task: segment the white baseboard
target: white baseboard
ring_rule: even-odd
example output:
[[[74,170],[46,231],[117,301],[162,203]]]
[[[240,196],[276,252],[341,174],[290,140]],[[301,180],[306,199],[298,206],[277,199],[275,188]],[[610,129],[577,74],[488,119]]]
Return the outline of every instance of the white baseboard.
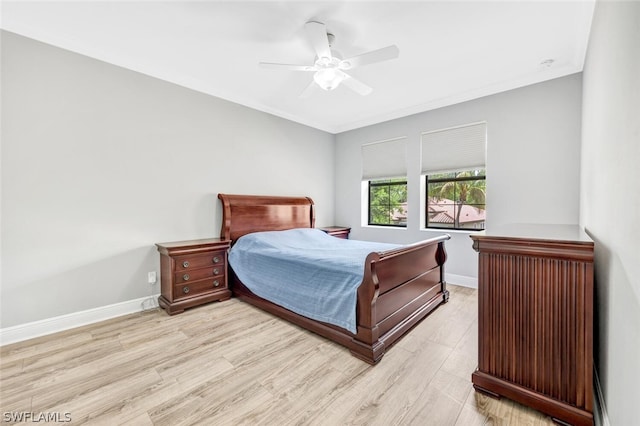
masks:
[[[595,393],[594,416],[594,422],[596,426],[611,426],[608,415],[602,390],[600,383],[599,377],[597,371],[594,366],[594,383]]]
[[[448,285],[449,284],[461,286],[473,288],[478,288],[478,282],[477,278],[452,274],[445,273],[445,279]]]
[[[41,336],[50,334],[109,319],[120,316],[143,311],[158,307],[157,300],[159,295],[152,295],[141,298],[68,314],[10,327],[0,329],[0,346],[18,342]]]

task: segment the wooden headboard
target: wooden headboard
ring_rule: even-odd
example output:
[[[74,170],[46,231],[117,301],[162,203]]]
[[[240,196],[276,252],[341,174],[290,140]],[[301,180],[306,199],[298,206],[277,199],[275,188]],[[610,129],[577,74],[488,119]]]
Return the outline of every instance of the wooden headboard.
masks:
[[[314,228],[315,222],[314,201],[308,197],[290,197],[218,194],[218,198],[222,201],[223,213],[221,231],[221,238],[234,241],[243,235],[254,232],[292,229],[293,228]]]

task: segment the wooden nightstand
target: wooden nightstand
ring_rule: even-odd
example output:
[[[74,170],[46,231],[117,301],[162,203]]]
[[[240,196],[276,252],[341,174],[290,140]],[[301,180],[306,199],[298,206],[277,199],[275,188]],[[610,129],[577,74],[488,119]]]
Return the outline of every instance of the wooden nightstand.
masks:
[[[213,301],[220,301],[229,299],[231,295],[227,282],[227,252],[230,246],[230,241],[217,238],[206,239],[155,244],[161,256],[161,295],[158,300],[160,306],[166,310],[168,314],[172,315],[183,312],[185,309]]]
[[[324,227],[318,228],[321,230],[332,236],[343,239],[349,239],[350,227],[331,226],[329,227]]]

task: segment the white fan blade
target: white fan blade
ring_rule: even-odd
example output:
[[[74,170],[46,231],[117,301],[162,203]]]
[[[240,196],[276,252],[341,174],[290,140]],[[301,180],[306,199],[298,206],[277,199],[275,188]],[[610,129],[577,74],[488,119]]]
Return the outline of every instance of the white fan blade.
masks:
[[[310,41],[319,59],[325,58],[330,59],[332,58],[326,28],[324,24],[314,21],[310,21],[305,24],[305,30]]]
[[[359,94],[365,96],[371,93],[373,89],[360,81],[341,71],[340,71],[344,76],[342,83],[343,84],[350,89]]]
[[[320,88],[314,80],[313,79],[308,86],[305,89],[299,96],[300,98],[304,99],[308,98]]]
[[[339,67],[341,69],[347,70],[355,67],[388,60],[397,58],[399,55],[399,51],[398,46],[392,45],[387,47],[372,51],[345,59],[340,62]]]
[[[316,69],[314,66],[289,64],[275,63],[260,62],[259,65],[264,68],[279,69],[289,70],[296,71],[315,71]]]

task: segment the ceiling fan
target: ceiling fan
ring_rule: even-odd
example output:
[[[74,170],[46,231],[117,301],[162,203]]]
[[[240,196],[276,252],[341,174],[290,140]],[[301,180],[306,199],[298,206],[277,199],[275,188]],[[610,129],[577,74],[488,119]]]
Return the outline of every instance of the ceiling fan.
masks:
[[[372,88],[344,72],[355,67],[397,58],[399,54],[398,46],[393,45],[344,59],[330,49],[335,37],[330,33],[328,33],[324,24],[316,21],[310,21],[305,24],[305,31],[316,53],[316,59],[313,65],[301,65],[260,62],[261,67],[298,71],[315,72],[313,79],[300,96],[304,98],[309,96],[317,86],[328,91],[332,90],[342,84],[360,95],[367,95],[372,92]]]

